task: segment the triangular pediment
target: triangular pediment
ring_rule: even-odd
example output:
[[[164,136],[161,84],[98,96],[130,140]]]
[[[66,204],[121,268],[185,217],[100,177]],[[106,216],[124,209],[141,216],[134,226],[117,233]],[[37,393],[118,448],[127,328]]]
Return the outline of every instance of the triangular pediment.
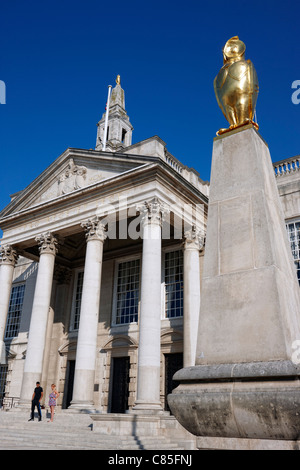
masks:
[[[63,154],[25,189],[12,196],[12,200],[0,214],[0,218],[34,207],[52,200],[60,198],[108,179],[117,176],[134,169],[148,162],[142,158],[131,158],[125,155],[120,155],[90,150],[67,149]]]

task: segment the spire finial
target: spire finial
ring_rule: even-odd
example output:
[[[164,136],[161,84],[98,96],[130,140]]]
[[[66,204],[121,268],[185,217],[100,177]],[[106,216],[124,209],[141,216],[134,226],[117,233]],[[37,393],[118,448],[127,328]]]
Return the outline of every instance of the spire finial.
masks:
[[[116,82],[117,85],[120,85],[121,79],[120,80],[120,75],[117,75]]]

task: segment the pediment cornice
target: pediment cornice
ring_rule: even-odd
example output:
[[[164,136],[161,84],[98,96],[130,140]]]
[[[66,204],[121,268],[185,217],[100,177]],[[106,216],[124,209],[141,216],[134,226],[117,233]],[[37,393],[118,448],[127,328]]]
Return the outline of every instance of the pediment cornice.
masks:
[[[138,167],[148,162],[152,162],[155,158],[151,157],[142,158],[138,156],[130,155],[119,155],[91,150],[83,150],[69,148],[45,170],[29,185],[24,190],[14,194],[12,200],[0,213],[0,219],[27,209],[33,208],[39,206],[48,201],[52,201],[81,189],[92,186],[97,183],[116,176]]]
[[[193,204],[206,206],[208,201],[207,197],[158,157],[148,161],[139,160],[140,166],[81,188],[35,205],[24,206],[21,210],[12,211],[0,219],[0,225],[3,232],[2,243],[9,243],[17,246],[20,250],[36,245],[35,238],[45,231],[50,231],[65,237],[82,231],[81,222],[97,214],[100,218],[109,216],[118,217],[122,210],[123,198],[125,198],[127,209],[133,208],[147,200],[157,196],[166,204],[174,207],[173,213],[181,217],[183,204]],[[74,159],[75,163],[84,163],[79,161]],[[204,215],[205,209],[199,209]]]

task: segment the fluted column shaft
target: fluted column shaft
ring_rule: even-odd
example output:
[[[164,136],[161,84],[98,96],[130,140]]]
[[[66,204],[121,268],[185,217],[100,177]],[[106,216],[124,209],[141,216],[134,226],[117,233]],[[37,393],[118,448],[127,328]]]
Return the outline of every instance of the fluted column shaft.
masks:
[[[95,370],[97,347],[97,333],[100,303],[101,280],[102,272],[103,246],[106,236],[104,227],[97,219],[92,221],[88,221],[82,224],[86,232],[86,237],[87,241],[85,263],[79,326],[75,368],[75,373],[71,408],[88,409],[93,407],[93,401]]]

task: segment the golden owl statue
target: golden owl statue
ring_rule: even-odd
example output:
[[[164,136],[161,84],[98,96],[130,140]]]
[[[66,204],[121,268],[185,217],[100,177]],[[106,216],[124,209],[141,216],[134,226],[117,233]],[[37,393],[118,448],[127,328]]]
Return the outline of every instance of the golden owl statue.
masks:
[[[218,104],[230,125],[229,129],[220,129],[217,133],[218,135],[244,125],[251,123],[258,129],[258,125],[253,120],[259,88],[257,76],[253,63],[249,60],[245,60],[245,44],[240,40],[238,36],[234,36],[226,42],[223,51],[224,64],[214,81],[214,90]]]

